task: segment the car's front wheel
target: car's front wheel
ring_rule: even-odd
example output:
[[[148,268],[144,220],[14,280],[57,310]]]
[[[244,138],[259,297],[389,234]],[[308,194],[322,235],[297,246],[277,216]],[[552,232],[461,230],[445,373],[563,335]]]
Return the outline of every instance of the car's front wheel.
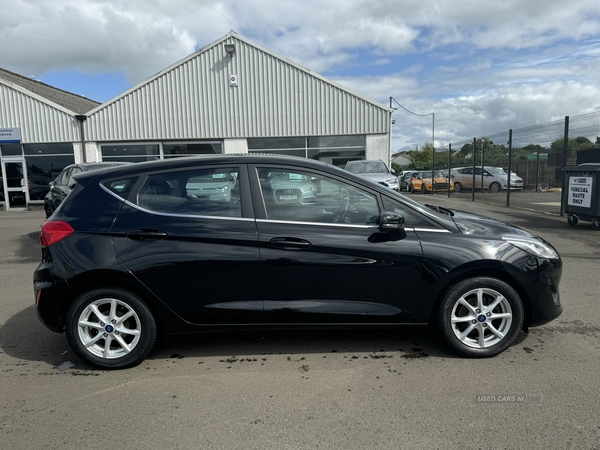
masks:
[[[489,357],[497,355],[505,350],[514,342],[523,326],[524,314],[522,301],[514,289],[506,283],[498,279],[485,277],[477,277],[462,281],[451,287],[446,294],[440,306],[438,320],[439,328],[444,339],[455,351],[462,355],[470,357]]]
[[[454,185],[454,190],[456,193],[461,192],[462,188],[462,187],[461,183],[457,182],[455,182]]]
[[[103,288],[89,291],[79,296],[70,307],[66,319],[66,333],[69,343],[77,355],[85,361],[98,367],[109,369],[120,369],[129,367],[139,364],[147,355],[155,344],[157,335],[156,324],[151,312],[142,300],[132,293],[120,288]]]

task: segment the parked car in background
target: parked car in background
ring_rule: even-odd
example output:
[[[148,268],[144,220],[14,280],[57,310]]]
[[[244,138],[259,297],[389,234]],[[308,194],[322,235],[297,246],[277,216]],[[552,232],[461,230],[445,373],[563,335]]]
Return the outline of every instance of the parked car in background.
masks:
[[[167,159],[75,175],[76,187],[41,229],[42,259],[33,276],[35,307],[39,318],[51,331],[66,332],[68,343],[82,360],[97,367],[116,369],[139,364],[153,348],[159,334],[200,332],[255,328],[346,326],[372,327],[405,324],[436,324],[446,344],[458,354],[469,357],[491,357],[509,348],[523,328],[547,323],[563,312],[558,291],[562,268],[561,258],[550,244],[526,231],[493,220],[436,207],[428,207],[380,185],[332,165],[309,159],[249,154]],[[239,199],[198,198],[186,192],[190,181],[218,174],[237,180],[231,190],[239,193]],[[310,203],[275,193],[279,176],[308,193],[309,182],[317,188]]]
[[[486,166],[482,167],[465,167],[452,169],[451,174],[451,179],[454,183],[454,188],[455,192],[459,192],[464,189],[473,190],[473,174],[475,174],[475,189],[487,189],[492,192],[497,192],[507,189],[508,179],[508,175],[506,171],[499,167]],[[511,172],[511,190],[518,189],[523,189],[523,182],[522,178]]]
[[[25,203],[25,194],[20,191],[9,191],[9,197],[11,205],[17,205]],[[0,175],[0,201],[5,201],[4,190],[4,182],[2,177]],[[13,187],[11,182],[8,187]],[[20,184],[20,179],[19,182]]]
[[[421,192],[443,191],[454,190],[453,182],[452,184],[442,171],[433,171],[434,177],[432,181],[432,171],[422,171],[416,174],[412,182],[412,192],[420,191]]]
[[[399,192],[399,181],[397,176],[393,174],[384,162],[380,160],[361,160],[359,161],[350,161],[346,163],[345,169],[353,173],[371,180],[388,187]]]
[[[82,163],[69,165],[62,170],[55,180],[50,182],[50,189],[44,198],[44,209],[46,214],[46,218],[50,217],[53,213],[71,192],[75,184],[74,175],[84,172],[95,171],[117,166],[132,164],[125,162],[94,162],[92,163]]]
[[[299,203],[308,204],[316,204],[317,189],[308,176],[291,172],[282,172],[278,170],[268,174],[267,177],[275,202],[282,205]]]
[[[412,183],[414,176],[415,176],[420,172],[416,170],[410,170],[408,171],[404,171],[400,177],[399,184],[399,190],[401,191],[403,190],[412,192]]]

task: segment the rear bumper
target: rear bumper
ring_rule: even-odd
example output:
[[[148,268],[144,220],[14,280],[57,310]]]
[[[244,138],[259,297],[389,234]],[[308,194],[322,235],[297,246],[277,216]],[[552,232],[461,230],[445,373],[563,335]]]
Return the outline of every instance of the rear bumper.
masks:
[[[39,319],[46,327],[55,332],[63,332],[65,323],[65,312],[63,307],[63,303],[66,299],[69,288],[68,284],[63,280],[57,279],[51,275],[48,264],[42,262],[33,273],[33,282],[35,305],[36,312]]]

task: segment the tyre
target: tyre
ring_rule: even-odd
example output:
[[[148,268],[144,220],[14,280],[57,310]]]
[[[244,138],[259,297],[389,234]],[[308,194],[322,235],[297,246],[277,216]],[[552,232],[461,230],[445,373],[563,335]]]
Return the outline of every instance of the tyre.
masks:
[[[120,369],[130,367],[138,364],[146,357],[153,347],[156,341],[157,333],[155,321],[149,309],[137,296],[130,292],[119,288],[104,288],[89,291],[79,296],[70,307],[66,319],[66,333],[68,341],[75,353],[83,360],[92,365],[107,369]]]
[[[414,188],[413,184],[410,184],[410,185],[407,189],[409,192],[414,193]]]
[[[591,228],[594,230],[600,230],[600,219],[598,218],[596,218],[591,220]]]
[[[494,182],[490,184],[489,189],[491,192],[496,193],[500,192],[501,188],[500,184],[498,183]]]
[[[458,192],[457,193],[462,191],[462,187],[461,183],[457,182],[455,182],[454,185],[454,192]]]
[[[573,226],[577,225],[577,224],[579,220],[577,216],[573,215],[568,215],[567,217],[567,221],[569,225]]]
[[[443,338],[450,347],[458,353],[464,356],[481,358],[494,356],[506,350],[515,340],[523,326],[524,314],[522,302],[515,290],[504,282],[497,279],[485,277],[478,277],[462,281],[451,287],[446,294],[440,306],[438,320],[439,329]]]
[[[421,191],[423,194],[427,193],[426,185],[423,183],[421,186]]]

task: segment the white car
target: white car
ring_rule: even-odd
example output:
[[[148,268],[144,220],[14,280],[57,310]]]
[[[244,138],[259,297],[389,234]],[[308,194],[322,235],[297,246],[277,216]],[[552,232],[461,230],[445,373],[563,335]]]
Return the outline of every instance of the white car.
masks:
[[[481,189],[483,179],[483,188],[493,192],[497,192],[507,189],[508,179],[508,173],[500,167],[485,166],[483,167],[464,167],[451,170],[451,179],[454,184],[454,191],[459,192],[464,189],[473,189],[473,172],[475,175],[475,189]],[[510,190],[523,189],[523,179],[511,172]]]
[[[391,189],[399,191],[399,179],[391,172],[383,161],[379,160],[361,160],[357,161],[350,161],[346,163],[345,169],[357,175],[370,179]]]

